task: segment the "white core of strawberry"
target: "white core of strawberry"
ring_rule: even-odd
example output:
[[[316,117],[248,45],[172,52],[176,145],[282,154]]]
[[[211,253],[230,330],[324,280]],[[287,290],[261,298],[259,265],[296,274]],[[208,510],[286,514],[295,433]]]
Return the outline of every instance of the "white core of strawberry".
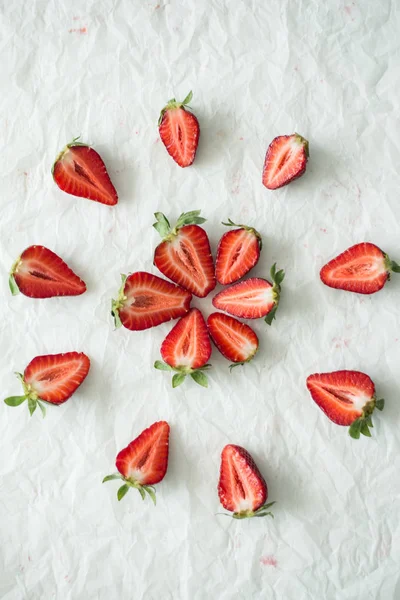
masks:
[[[136,469],[130,469],[128,476],[128,478],[137,483],[142,484],[145,478],[145,474],[141,471]]]

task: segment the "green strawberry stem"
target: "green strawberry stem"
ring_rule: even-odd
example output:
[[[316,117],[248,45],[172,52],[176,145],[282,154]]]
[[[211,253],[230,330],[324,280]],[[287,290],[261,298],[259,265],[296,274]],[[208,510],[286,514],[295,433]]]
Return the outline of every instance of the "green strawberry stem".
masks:
[[[125,483],[118,489],[117,494],[118,502],[126,495],[130,488],[133,488],[138,490],[143,500],[145,500],[146,492],[150,497],[156,506],[156,499],[155,490],[154,486],[150,485],[142,484],[132,478],[127,478],[119,473],[115,473],[104,477],[102,483],[109,481],[119,479]]]
[[[122,283],[118,293],[118,299],[116,300],[112,299],[111,304],[111,315],[113,316],[114,320],[115,327],[116,329],[122,326],[121,320],[119,316],[119,310],[124,306],[127,299],[124,293],[125,285],[127,276],[121,273],[121,279]]]
[[[160,360],[156,360],[154,364],[154,368],[164,371],[171,371],[175,372],[172,379],[172,387],[175,388],[182,384],[185,380],[188,375],[199,385],[206,388],[208,387],[208,380],[206,376],[203,371],[207,370],[213,365],[209,364],[206,364],[196,369],[192,369],[189,367],[173,367]]]
[[[25,382],[23,374],[19,373],[15,373],[17,377],[21,382],[23,387],[24,395],[20,396],[12,396],[4,399],[5,404],[11,407],[15,407],[20,405],[24,402],[27,401],[30,414],[32,416],[38,406],[42,413],[43,419],[46,414],[46,409],[43,403],[47,404],[51,404],[40,398],[37,393],[32,387],[31,385]]]
[[[174,228],[172,228],[168,220],[163,213],[159,212],[153,213],[157,221],[153,225],[163,239],[163,241],[171,241],[178,235],[179,229],[187,225],[195,224],[199,225],[206,222],[206,218],[200,217],[201,210],[194,210],[180,215]]]
[[[273,320],[276,318],[276,314],[278,307],[280,299],[281,289],[281,285],[285,277],[285,271],[282,269],[278,271],[276,269],[276,263],[271,267],[270,273],[271,279],[273,284],[272,291],[274,301],[274,305],[270,312],[266,316],[264,320],[268,325],[272,325]]]
[[[234,223],[229,217],[228,222],[222,222],[222,225],[229,227],[237,227],[241,229],[243,229],[256,236],[257,239],[259,244],[259,248],[261,251],[262,247],[262,239],[261,235],[255,228],[251,227],[242,224],[238,224]]]
[[[265,504],[255,511],[247,510],[248,511],[234,512],[231,516],[235,519],[241,519],[257,517],[271,516],[273,519],[274,517],[273,513],[268,510],[271,506],[275,504],[275,501],[270,503]]]
[[[386,254],[384,254],[385,262],[385,267],[387,271],[390,275],[390,272],[399,273],[400,273],[400,265],[396,262],[391,260],[389,256]]]
[[[353,422],[349,428],[349,435],[354,439],[359,439],[361,434],[367,437],[371,437],[371,433],[369,429],[373,427],[371,416],[375,409],[382,411],[384,407],[385,401],[384,399],[377,400],[374,396],[364,407],[362,416],[357,419]]]
[[[189,92],[189,93],[182,102],[178,102],[175,98],[173,98],[167,102],[167,105],[161,110],[158,122],[158,125],[160,125],[162,121],[164,115],[167,110],[174,109],[184,108],[184,107],[189,105],[192,99],[193,95],[192,91]]]

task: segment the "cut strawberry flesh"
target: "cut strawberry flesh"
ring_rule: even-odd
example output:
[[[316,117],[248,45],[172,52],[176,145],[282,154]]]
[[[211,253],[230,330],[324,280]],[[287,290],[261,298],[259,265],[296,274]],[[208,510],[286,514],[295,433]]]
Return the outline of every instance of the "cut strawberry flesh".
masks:
[[[212,313],[208,318],[207,323],[211,337],[220,352],[229,360],[235,363],[240,363],[250,360],[254,355],[258,348],[258,338],[254,331],[247,325],[236,320],[236,319],[220,313]]]
[[[269,189],[276,189],[284,186],[300,176],[305,172],[308,155],[308,142],[303,138],[297,134],[287,136],[277,136],[271,143],[266,154],[263,172],[263,184]]]
[[[90,366],[90,360],[84,353],[71,352],[70,353],[51,355],[39,356],[33,359],[26,368],[24,372],[24,377],[25,383],[30,385],[39,398],[45,401],[55,404],[60,404],[68,400],[85,379],[88,373]]]
[[[268,492],[266,483],[250,454],[242,447],[230,444],[224,447],[221,457],[221,465],[218,491],[221,504],[227,510],[237,513],[253,512],[260,508],[267,500]]]
[[[388,279],[389,275],[385,254],[376,245],[369,243],[361,243],[350,248],[329,262],[321,270],[320,275],[322,282],[331,287],[363,294],[369,294],[374,293],[382,289]]]
[[[222,291],[213,298],[213,305],[218,309],[238,317],[250,319],[257,319],[265,316],[272,310],[276,303],[273,287],[267,280],[259,278],[251,278],[234,285],[227,289]]]
[[[154,275],[144,272],[138,272],[130,275],[126,280],[124,288],[124,294],[125,298],[122,305],[119,309],[119,316],[123,325],[130,330],[142,330],[159,325],[164,322],[181,317],[188,312],[192,296],[189,292]]]
[[[31,246],[24,251],[15,265],[14,265],[12,274],[20,292],[29,297],[36,298],[47,298],[57,296],[65,296],[80,295],[86,291],[86,285],[68,266],[60,257],[50,250],[42,246]]]
[[[260,253],[260,246],[257,237],[251,232],[244,229],[239,229],[234,231],[230,231],[224,234],[219,243],[216,262],[216,277],[218,282],[223,285],[231,284],[237,281],[253,268],[259,259]]]
[[[53,168],[53,177],[58,186],[64,191],[72,195],[87,198],[108,205],[115,205],[118,201],[118,196],[108,174],[104,163],[100,156],[94,149],[84,145],[72,145],[67,146],[56,161]]]
[[[167,277],[199,297],[205,297],[216,285],[213,261],[208,236],[202,228],[196,225],[189,225],[181,228],[175,236],[170,240],[163,241],[156,249],[154,257],[154,265]]]
[[[165,111],[159,129],[160,136],[168,152],[179,166],[184,167],[190,166],[194,161],[200,133],[199,123],[196,117],[182,107],[178,108],[171,108]]]
[[[339,425],[347,426],[351,425],[354,421],[362,416],[365,408],[373,399],[375,392],[375,387],[371,379],[366,375],[362,373],[354,371],[338,371],[331,373],[315,374],[308,377],[307,382],[307,386],[316,404],[323,410],[330,420]]]
[[[161,354],[163,359],[169,366],[180,369],[195,370],[205,365],[209,359],[212,351],[211,344],[206,324],[202,315],[198,309],[194,308],[176,324],[165,339],[161,347]]]
[[[133,482],[142,485],[153,485],[160,482],[164,477],[168,468],[169,436],[170,428],[167,422],[162,421],[155,423],[145,430],[123,450],[118,453],[116,460],[116,467],[123,477]]]

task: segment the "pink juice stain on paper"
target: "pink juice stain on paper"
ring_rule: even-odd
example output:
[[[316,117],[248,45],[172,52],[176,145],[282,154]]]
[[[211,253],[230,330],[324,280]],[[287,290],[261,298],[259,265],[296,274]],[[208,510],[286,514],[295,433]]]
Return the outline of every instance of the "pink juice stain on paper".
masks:
[[[266,555],[268,556],[264,556],[260,557],[260,563],[264,566],[271,566],[276,568],[277,566],[277,561],[275,557],[271,555]]]
[[[68,30],[69,33],[77,33],[81,35],[87,33],[87,27],[83,27],[79,28],[73,28]]]

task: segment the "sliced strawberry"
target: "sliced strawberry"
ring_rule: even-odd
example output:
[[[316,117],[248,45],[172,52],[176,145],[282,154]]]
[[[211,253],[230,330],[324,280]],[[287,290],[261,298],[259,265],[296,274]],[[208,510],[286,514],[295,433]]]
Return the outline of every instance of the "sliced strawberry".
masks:
[[[383,410],[385,400],[376,400],[374,383],[366,374],[356,371],[343,370],[330,373],[312,374],[307,379],[307,386],[313,399],[332,422],[344,426],[350,426],[349,433],[352,437],[358,439],[361,433],[366,436],[371,437],[369,429],[372,425],[371,416],[375,408]]]
[[[192,295],[187,291],[156,276],[146,272],[136,272],[128,276],[121,275],[122,283],[117,300],[112,300],[112,313],[116,327],[123,326],[130,330],[142,330],[157,326],[167,321],[181,317],[189,311]]]
[[[168,423],[164,421],[159,421],[147,428],[124,449],[119,452],[116,459],[116,466],[119,472],[104,478],[102,483],[116,479],[123,479],[124,485],[120,487],[117,494],[118,500],[123,498],[130,488],[136,488],[140,493],[144,501],[146,491],[156,505],[155,491],[153,486],[161,481],[165,476],[168,466],[169,438],[170,428]]]
[[[391,272],[400,273],[400,266],[389,258],[382,250],[372,243],[361,243],[353,246],[326,264],[320,271],[320,276],[323,283],[330,287],[362,294],[372,294],[382,289],[389,278]]]
[[[186,316],[182,317],[169,333],[162,344],[161,349],[161,356],[165,362],[160,361],[156,361],[154,367],[160,370],[175,371],[172,381],[172,385],[174,388],[182,383],[189,374],[195,382],[205,387],[208,387],[207,378],[203,372],[212,365],[206,364],[210,357],[212,351],[210,339],[205,321],[200,311],[196,308],[192,308]]]
[[[291,135],[279,136],[274,139],[269,146],[266,154],[263,171],[262,181],[264,186],[271,190],[275,190],[288,184],[295,179],[299,178],[306,170],[306,166],[309,155],[309,142],[297,133]]]
[[[230,316],[219,313],[213,313],[208,317],[207,324],[210,335],[214,343],[223,356],[232,362],[231,368],[249,362],[257,352],[259,343],[256,333],[247,325]]]
[[[268,510],[275,502],[266,504],[268,493],[267,485],[252,457],[244,448],[236,445],[229,444],[223,448],[221,458],[220,477],[218,487],[219,498],[222,505],[226,510],[233,512],[233,518],[240,519],[253,517],[274,516]]]
[[[22,384],[25,395],[6,398],[5,403],[10,406],[17,406],[27,400],[31,416],[38,406],[45,417],[45,408],[42,402],[58,405],[67,401],[82,383],[87,376],[90,366],[90,360],[84,353],[70,352],[69,353],[39,356],[34,358],[25,369],[24,374],[16,373]]]
[[[214,307],[218,309],[240,318],[251,319],[256,319],[264,317],[267,324],[271,325],[276,313],[279,304],[281,288],[281,284],[284,278],[284,270],[276,271],[276,263],[271,269],[271,278],[273,283],[261,278],[251,278],[238,283],[218,293],[212,300]]]
[[[162,213],[155,213],[157,221],[153,226],[160,234],[163,240],[156,248],[154,256],[154,264],[166,277],[185,288],[198,297],[205,297],[216,285],[213,260],[208,237],[205,231],[197,225],[204,223],[206,219],[199,217],[201,210],[197,210],[181,214],[175,227],[171,229],[170,223]]]
[[[14,264],[10,273],[9,284],[12,294],[15,295],[20,292],[29,297],[34,298],[46,298],[58,296],[73,296],[83,294],[86,290],[86,285],[68,266],[60,257],[50,250],[42,246],[34,246],[27,247]]]
[[[228,232],[223,235],[218,246],[215,270],[217,280],[220,284],[225,285],[233,283],[237,281],[250,271],[257,263],[259,259],[262,246],[262,239],[259,233],[253,228],[242,225],[237,225],[229,219],[227,223],[223,223],[224,226],[240,228]]]
[[[193,94],[190,92],[183,102],[177,102],[174,98],[170,100],[161,112],[158,124],[160,137],[168,152],[177,164],[182,167],[189,167],[194,161],[199,140],[200,133],[200,129],[198,121],[194,114],[188,111],[185,107],[191,102]]]
[[[76,138],[62,150],[57,157],[52,169],[53,179],[61,190],[72,195],[89,199],[108,205],[115,205],[118,201],[118,196],[107,172],[104,162],[98,153],[92,148],[85,144],[79,143]]]

